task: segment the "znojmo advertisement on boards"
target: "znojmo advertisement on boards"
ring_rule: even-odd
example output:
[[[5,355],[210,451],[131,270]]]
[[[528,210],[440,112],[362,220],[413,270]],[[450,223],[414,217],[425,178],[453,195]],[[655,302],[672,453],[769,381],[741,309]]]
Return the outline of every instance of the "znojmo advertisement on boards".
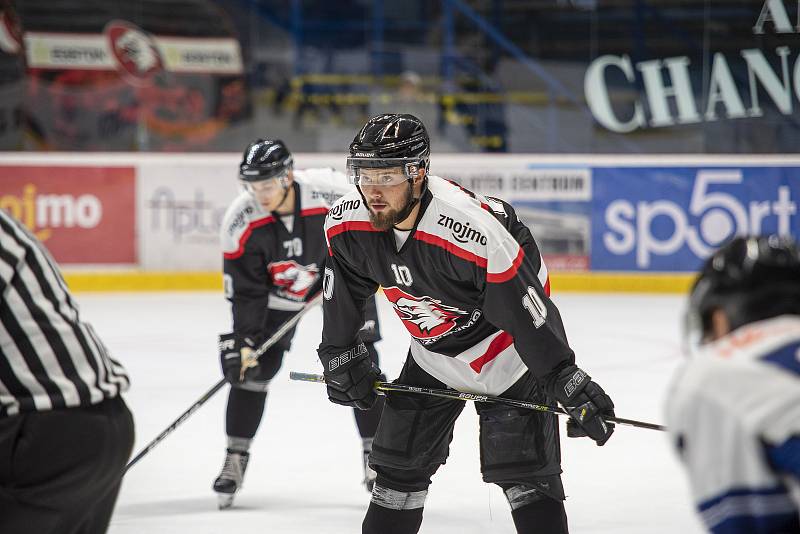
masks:
[[[47,247],[57,261],[64,264],[119,264],[132,265],[137,263],[136,245],[134,231],[135,207],[134,203],[135,171],[132,166],[0,165],[0,207],[25,224]]]

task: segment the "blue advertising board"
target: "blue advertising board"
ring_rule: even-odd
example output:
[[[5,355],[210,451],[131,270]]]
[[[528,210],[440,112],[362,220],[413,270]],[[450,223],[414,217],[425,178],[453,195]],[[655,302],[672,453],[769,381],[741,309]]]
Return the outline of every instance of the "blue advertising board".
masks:
[[[590,266],[593,271],[695,271],[711,252],[735,234],[771,234],[792,235],[796,240],[800,233],[800,215],[797,210],[800,197],[800,167],[758,166],[678,166],[672,167],[593,167],[593,189]]]

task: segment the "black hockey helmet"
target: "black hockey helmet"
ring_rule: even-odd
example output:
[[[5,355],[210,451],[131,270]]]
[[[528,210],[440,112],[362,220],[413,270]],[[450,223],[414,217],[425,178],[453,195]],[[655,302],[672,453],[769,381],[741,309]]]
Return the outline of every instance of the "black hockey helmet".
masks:
[[[424,125],[420,119],[410,114],[382,114],[370,118],[355,137],[349,148],[350,156],[347,161],[348,176],[356,185],[359,180],[359,168],[369,168],[402,167],[408,179],[420,168],[428,169],[430,153],[430,139]]]
[[[265,180],[270,178],[286,176],[293,165],[293,157],[282,140],[258,139],[249,144],[243,154],[239,175],[240,179],[249,182]]]
[[[756,237],[736,237],[717,251],[705,262],[692,288],[687,319],[702,338],[706,340],[711,330],[711,314],[716,309],[722,309],[728,317],[732,330],[748,323],[784,314],[800,314],[800,252],[796,243],[788,238],[773,235]]]

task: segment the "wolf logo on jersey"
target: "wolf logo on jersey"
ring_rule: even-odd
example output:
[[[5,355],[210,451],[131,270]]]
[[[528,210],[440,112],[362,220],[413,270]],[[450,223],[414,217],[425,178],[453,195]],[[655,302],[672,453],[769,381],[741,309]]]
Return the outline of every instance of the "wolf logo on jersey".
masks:
[[[413,337],[418,339],[429,340],[439,338],[451,331],[456,325],[456,321],[460,315],[465,315],[467,312],[454,307],[445,305],[439,300],[434,299],[428,296],[418,297],[411,295],[396,287],[384,288],[384,293],[393,305],[395,311]]]
[[[268,269],[274,284],[279,287],[279,295],[294,300],[303,300],[318,277],[319,273],[319,269],[315,263],[307,266],[301,265],[292,260],[269,263]]]

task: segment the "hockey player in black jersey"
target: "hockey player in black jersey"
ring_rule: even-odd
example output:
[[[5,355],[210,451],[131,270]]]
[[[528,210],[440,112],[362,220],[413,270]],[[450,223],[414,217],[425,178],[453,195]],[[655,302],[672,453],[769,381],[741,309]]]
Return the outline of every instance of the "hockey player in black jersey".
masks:
[[[429,176],[429,138],[423,125],[415,116],[390,114],[371,118],[351,143],[347,171],[358,190],[341,198],[331,209],[325,223],[329,252],[325,267],[323,339],[319,349],[331,402],[368,409],[377,399],[372,387],[380,372],[368,356],[358,332],[366,301],[380,287],[413,338],[399,381],[407,384],[518,398],[541,404],[560,402],[573,417],[569,435],[587,435],[602,446],[614,430],[602,417],[613,414],[613,403],[601,387],[576,365],[557,309],[549,297],[548,273],[531,232],[518,220],[511,205],[498,199],[475,195],[439,177]],[[389,393],[369,461],[378,474],[362,529],[366,534],[415,533],[420,529],[424,504],[431,477],[448,456],[454,423],[465,402],[424,396]],[[503,487],[518,532],[567,533],[561,480],[559,432],[555,415],[477,402],[480,425],[481,468],[484,480]]]
[[[293,157],[282,141],[259,139],[249,145],[243,154],[239,177],[245,189],[232,203],[223,219],[221,238],[224,255],[224,281],[226,296],[232,304],[233,332],[220,336],[220,355],[223,374],[231,384],[226,413],[227,453],[222,471],[212,486],[219,496],[220,509],[229,507],[242,483],[249,457],[249,447],[261,421],[269,384],[280,368],[284,353],[289,350],[294,333],[294,328],[255,362],[247,356],[303,306],[319,286],[320,269],[327,254],[323,225],[330,203],[353,188],[344,175],[329,169],[293,170]],[[355,410],[356,422],[363,441],[364,479],[367,489],[371,490],[375,475],[366,462],[380,414],[381,405],[375,405],[370,411]],[[377,364],[377,354],[374,345],[380,338],[374,300],[371,300],[360,330],[366,344],[367,358]]]

